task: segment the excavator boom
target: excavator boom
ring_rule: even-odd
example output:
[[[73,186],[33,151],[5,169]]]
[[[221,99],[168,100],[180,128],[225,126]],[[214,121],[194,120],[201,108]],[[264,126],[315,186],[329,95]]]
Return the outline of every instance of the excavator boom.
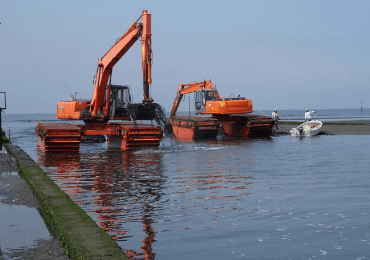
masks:
[[[143,82],[144,102],[150,102],[154,101],[150,97],[149,90],[151,82],[151,65],[152,61],[151,54],[151,15],[148,11],[144,10],[142,14],[139,18],[129,29],[110,49],[103,57],[99,62],[97,72],[95,76],[95,80],[94,93],[92,98],[90,110],[92,114],[92,117],[97,117],[99,111],[105,110],[101,108],[104,106],[104,99],[106,92],[107,83],[112,73],[112,68],[140,37],[142,38],[142,58]],[[139,23],[140,18],[142,18],[142,22]]]
[[[99,110],[101,111],[104,104],[104,99],[106,92],[107,84],[112,72],[113,67],[119,60],[130,48],[137,40],[139,36],[141,27],[140,24],[134,23],[130,28],[110,49],[102,58],[103,59],[98,59],[99,64],[98,65],[96,75],[95,73],[94,90],[93,95],[91,101],[90,107],[93,117],[97,117]]]
[[[142,49],[142,53],[143,87],[143,92],[144,98],[143,102],[149,102],[149,103],[153,101],[150,94],[150,89],[152,81],[151,74],[152,57],[151,40],[151,14],[150,14],[146,11],[144,11],[142,20],[143,28],[141,34],[142,42],[141,40]]]
[[[211,81],[212,80],[207,81],[205,79],[203,82],[199,82],[187,84],[180,84],[177,93],[171,112],[170,116],[173,117],[176,113],[179,106],[182,98],[184,94],[187,94],[195,92],[198,90],[203,89],[212,89],[216,90],[217,94],[217,99],[221,99],[221,97],[218,93],[216,89],[216,88]]]

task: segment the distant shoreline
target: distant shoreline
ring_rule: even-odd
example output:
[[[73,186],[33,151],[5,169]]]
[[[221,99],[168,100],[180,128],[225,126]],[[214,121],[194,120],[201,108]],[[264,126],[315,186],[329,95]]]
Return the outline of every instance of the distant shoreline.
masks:
[[[329,122],[323,121],[323,125],[320,134],[325,135],[370,135],[370,120],[350,120],[352,121]],[[281,135],[290,134],[290,130],[304,122],[279,121],[279,129],[276,131],[277,135]]]
[[[318,120],[322,122],[324,123],[322,124],[329,125],[366,125],[370,124],[370,120],[366,119],[361,119],[357,120],[348,120],[332,121]],[[282,120],[278,122],[281,125],[294,125],[296,126],[303,123],[303,121],[286,121]]]

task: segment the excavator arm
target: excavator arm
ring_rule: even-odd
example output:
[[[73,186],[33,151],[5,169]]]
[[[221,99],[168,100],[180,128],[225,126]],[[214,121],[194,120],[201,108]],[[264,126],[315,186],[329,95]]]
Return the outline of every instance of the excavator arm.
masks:
[[[137,21],[133,23],[126,33],[121,37],[115,43],[101,59],[98,59],[98,65],[96,73],[94,77],[94,91],[91,101],[79,101],[76,99],[72,101],[62,101],[57,103],[57,118],[62,119],[84,120],[90,124],[97,123],[106,123],[109,119],[118,120],[130,120],[130,115],[132,119],[151,120],[154,116],[157,104],[153,103],[153,100],[150,95],[150,87],[152,82],[151,73],[152,58],[151,41],[151,14],[144,9],[142,14]],[[128,86],[111,85],[112,70],[114,66],[139,38],[141,41],[142,63],[143,77],[143,92],[144,98],[142,103],[131,103],[131,99]]]
[[[142,14],[139,18],[129,29],[109,50],[101,59],[98,59],[99,64],[95,76],[94,87],[94,91],[90,105],[91,116],[94,118],[98,117],[99,112],[105,116],[108,116],[108,108],[104,108],[105,103],[104,98],[106,93],[107,85],[110,76],[111,76],[113,67],[140,37],[142,38],[142,56],[143,78],[144,102],[153,102],[150,96],[151,72],[152,53],[151,50],[151,15],[148,11],[144,10]],[[141,24],[138,22],[142,18]]]
[[[182,98],[184,94],[187,94],[195,92],[200,89],[216,89],[216,88],[211,81],[212,80],[204,80],[203,82],[199,82],[187,84],[180,84],[178,89],[176,98],[175,98],[170,117],[176,116],[175,115],[180,104]],[[221,99],[221,97],[219,94],[217,90],[217,99]]]
[[[154,101],[151,97],[150,93],[150,89],[152,81],[151,74],[152,57],[151,40],[151,16],[148,12],[144,10],[143,13],[142,24],[144,25],[141,33],[142,43],[141,41],[142,49],[142,59],[143,81],[143,94],[144,98],[143,103],[149,102],[150,103]]]

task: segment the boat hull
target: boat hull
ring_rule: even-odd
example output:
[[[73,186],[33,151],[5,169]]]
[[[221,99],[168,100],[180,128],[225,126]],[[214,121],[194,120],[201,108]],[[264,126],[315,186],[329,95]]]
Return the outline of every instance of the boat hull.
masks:
[[[307,137],[317,135],[321,130],[322,126],[322,122],[317,120],[313,120],[304,123],[295,128],[293,128],[290,130],[291,136],[300,137]]]

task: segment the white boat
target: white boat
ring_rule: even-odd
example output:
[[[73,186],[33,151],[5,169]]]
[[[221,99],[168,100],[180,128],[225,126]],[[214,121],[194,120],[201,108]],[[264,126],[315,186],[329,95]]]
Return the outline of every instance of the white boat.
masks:
[[[302,137],[305,136],[312,136],[318,134],[321,130],[322,126],[322,122],[320,121],[314,120],[303,123],[296,128],[292,128],[290,131],[291,135],[294,136]]]

